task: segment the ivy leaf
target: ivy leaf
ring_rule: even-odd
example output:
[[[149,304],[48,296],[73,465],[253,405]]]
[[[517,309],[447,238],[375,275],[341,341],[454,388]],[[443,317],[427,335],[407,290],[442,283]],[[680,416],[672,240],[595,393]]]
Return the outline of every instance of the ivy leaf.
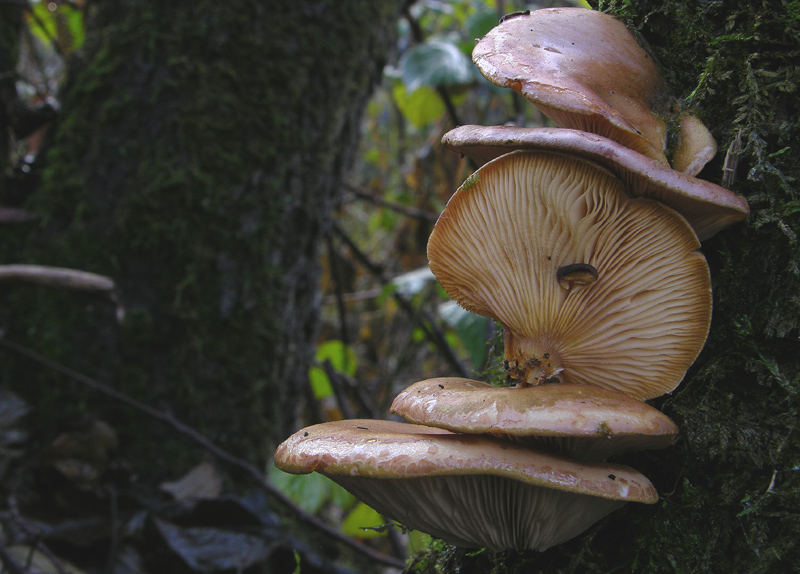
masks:
[[[351,537],[361,539],[381,537],[386,535],[384,527],[387,521],[376,511],[364,503],[359,502],[343,521],[342,526],[343,532]]]
[[[408,92],[412,93],[423,86],[432,87],[460,85],[471,83],[475,78],[472,61],[455,45],[441,40],[430,40],[413,48],[404,54],[399,63],[400,76]]]
[[[423,86],[410,93],[403,84],[398,82],[393,88],[392,93],[396,104],[406,120],[417,128],[421,128],[438,119],[447,111],[440,97],[431,87]]]

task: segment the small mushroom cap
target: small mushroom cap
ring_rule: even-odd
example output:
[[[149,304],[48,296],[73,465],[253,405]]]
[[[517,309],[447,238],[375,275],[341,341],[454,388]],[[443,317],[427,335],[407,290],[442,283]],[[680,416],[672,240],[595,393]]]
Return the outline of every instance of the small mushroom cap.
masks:
[[[667,126],[659,116],[667,114],[671,98],[655,63],[624,24],[610,15],[583,8],[552,8],[535,10],[528,14],[506,19],[484,36],[473,50],[473,60],[485,77],[498,86],[510,88],[522,94],[560,127],[577,129],[605,136],[666,165],[665,149]]]
[[[460,433],[486,434],[518,440],[526,446],[584,460],[602,460],[617,453],[629,450],[665,448],[673,444],[678,428],[667,416],[651,406],[622,394],[594,386],[556,383],[523,388],[495,387],[486,383],[463,378],[445,377],[417,382],[400,393],[392,403],[391,411],[412,423],[441,428]]]
[[[530,128],[511,126],[482,126],[466,125],[453,129],[444,135],[442,142],[449,149],[468,156],[481,165],[513,150],[548,150],[566,152],[594,161],[612,172],[624,182],[626,191],[633,197],[650,197],[658,200],[674,209],[687,219],[702,242],[729,225],[744,220],[750,211],[745,199],[724,188],[707,181],[695,178],[690,172],[682,173],[604,137],[577,130],[562,128]],[[702,153],[696,149],[692,153],[696,156]],[[695,136],[694,142],[702,138]],[[706,148],[711,144],[706,140]]]
[[[675,389],[705,342],[711,315],[710,274],[696,237],[686,220],[659,202],[627,196],[621,181],[599,166],[582,158],[549,152],[514,151],[489,162],[473,174],[452,197],[435,225],[427,246],[430,268],[450,297],[472,313],[497,319],[505,328],[505,356],[508,374],[520,384],[536,384],[554,376],[566,383],[594,384],[644,401]],[[564,289],[558,284],[558,268],[581,262],[595,267],[599,277],[591,284]]]
[[[628,501],[654,503],[658,497],[651,483],[640,473],[621,464],[579,462],[538,452],[484,436],[455,434],[445,430],[388,421],[350,420],[327,423],[302,429],[279,446],[275,455],[276,468],[295,474],[317,471],[337,482],[380,513],[409,527],[427,532],[452,544],[468,547],[486,547],[495,551],[507,549],[544,549],[574,537],[596,521]]]
[[[674,169],[693,176],[699,173],[702,169],[717,153],[717,144],[711,133],[697,116],[685,112],[679,119],[679,130],[677,143],[672,159],[672,164]]]

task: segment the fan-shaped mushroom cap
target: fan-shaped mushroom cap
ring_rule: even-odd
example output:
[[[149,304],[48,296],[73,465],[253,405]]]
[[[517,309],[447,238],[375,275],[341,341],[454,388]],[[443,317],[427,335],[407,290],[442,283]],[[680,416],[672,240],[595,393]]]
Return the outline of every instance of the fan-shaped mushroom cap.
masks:
[[[671,98],[656,65],[622,22],[607,14],[583,8],[552,8],[535,10],[528,14],[506,19],[484,36],[473,50],[473,60],[485,77],[498,86],[511,88],[525,96],[560,127],[579,129],[603,135],[665,164],[666,125],[659,115],[666,115]]]
[[[657,199],[676,210],[689,221],[701,241],[710,237],[727,226],[746,218],[750,208],[745,199],[722,187],[668,167],[607,138],[582,131],[563,128],[530,128],[511,126],[483,126],[467,125],[453,129],[443,136],[442,143],[451,150],[470,156],[479,166],[510,151],[521,149],[562,151],[570,153],[596,162],[609,170],[622,180],[629,195],[636,197],[641,196]],[[687,120],[687,132],[691,131],[692,120]],[[703,140],[701,136],[696,136],[693,141]],[[696,148],[692,153],[701,155]],[[710,143],[706,140],[704,146],[709,147]]]
[[[337,482],[380,513],[410,528],[421,530],[455,545],[469,547],[486,547],[494,551],[509,549],[544,549],[572,538],[627,501],[654,503],[658,497],[652,484],[640,473],[623,465],[575,461],[538,452],[484,436],[456,434],[440,429],[387,421],[349,420],[316,425],[297,432],[278,447],[274,462],[279,469],[296,474],[319,472]]]
[[[564,383],[594,384],[640,399],[652,398],[675,389],[703,346],[708,331],[711,312],[711,292],[708,268],[696,237],[685,219],[657,201],[628,197],[620,180],[598,165],[578,157],[548,152],[515,151],[489,162],[473,174],[451,198],[434,227],[427,246],[430,268],[450,297],[472,313],[497,319],[505,328],[505,356],[508,374],[520,384],[537,384],[555,375]],[[559,269],[577,263],[591,265],[598,273],[597,281],[564,289],[558,282]]]
[[[400,415],[411,423],[440,428],[462,433],[485,434],[515,440],[528,447],[585,460],[603,460],[621,451],[664,448],[673,444],[678,428],[667,416],[651,406],[622,394],[594,386],[557,383],[524,388],[496,387],[486,383],[463,378],[443,377],[417,382],[400,393],[392,403],[391,412]]]

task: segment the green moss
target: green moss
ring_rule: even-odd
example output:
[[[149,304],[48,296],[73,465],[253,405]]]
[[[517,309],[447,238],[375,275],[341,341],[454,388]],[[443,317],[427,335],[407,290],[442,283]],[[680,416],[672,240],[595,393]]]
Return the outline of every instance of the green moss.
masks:
[[[89,11],[87,40],[63,91],[63,113],[48,153],[41,184],[27,207],[42,215],[42,225],[26,236],[24,252],[16,254],[17,260],[79,268],[109,275],[118,282],[126,318],[119,323],[112,303],[43,290],[11,291],[8,336],[146,402],[168,408],[229,449],[254,461],[267,457],[270,444],[287,436],[304,392],[317,319],[317,248],[328,219],[339,179],[355,143],[362,104],[378,71],[391,34],[383,33],[396,16],[396,5],[356,2],[318,12],[298,2],[135,1],[94,3]],[[21,389],[36,405],[62,404],[77,411],[88,407],[103,416],[117,409],[71,387],[65,388],[61,378],[15,358],[3,373],[4,381]],[[152,427],[152,422],[117,417],[138,461],[149,461],[171,431]]]

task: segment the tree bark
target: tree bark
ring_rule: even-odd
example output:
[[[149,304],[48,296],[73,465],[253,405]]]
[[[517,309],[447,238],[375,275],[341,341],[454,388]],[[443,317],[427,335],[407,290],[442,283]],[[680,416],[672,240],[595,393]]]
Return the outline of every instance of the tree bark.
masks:
[[[389,55],[401,1],[275,0],[207,0],[95,0],[87,3],[87,43],[72,62],[62,97],[62,113],[48,150],[41,184],[28,205],[44,222],[27,233],[18,261],[80,269],[113,277],[118,287],[118,301],[39,288],[6,287],[5,336],[148,403],[170,410],[234,452],[263,464],[273,445],[292,431],[306,390],[318,319],[318,247],[329,226],[340,180],[354,153],[363,106]],[[127,437],[128,455],[160,472],[196,458],[181,442],[117,406],[99,402],[23,359],[3,356],[3,380],[55,418],[91,411],[110,420]]]

